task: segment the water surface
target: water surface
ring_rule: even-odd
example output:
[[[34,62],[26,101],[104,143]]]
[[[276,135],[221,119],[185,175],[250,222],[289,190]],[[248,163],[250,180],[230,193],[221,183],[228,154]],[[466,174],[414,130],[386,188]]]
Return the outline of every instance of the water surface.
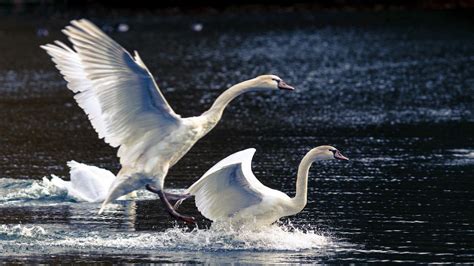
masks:
[[[198,216],[199,228],[189,228],[171,221],[153,194],[141,190],[138,200],[116,202],[104,216],[96,216],[98,204],[77,202],[52,187],[43,177],[53,174],[68,178],[67,160],[75,160],[118,171],[119,165],[114,150],[99,140],[47,56],[37,46],[57,39],[66,40],[59,32],[68,22],[62,18],[16,21],[7,15],[0,24],[0,47],[4,52],[0,65],[0,198],[0,260],[49,262],[58,261],[176,262],[220,263],[227,262],[259,263],[304,262],[473,262],[473,225],[474,115],[474,46],[471,23],[464,14],[452,13],[338,13],[192,16],[139,16],[122,19],[89,17],[101,26],[124,22],[130,24],[130,32],[110,34],[129,50],[137,49],[176,112],[185,116],[197,115],[210,106],[217,95],[233,84],[260,74],[275,73],[297,88],[295,92],[252,93],[237,98],[226,111],[220,124],[194,147],[168,174],[167,188],[184,189],[219,160],[234,152],[251,147],[257,148],[252,170],[264,184],[293,195],[297,165],[306,152],[313,147],[324,144],[334,145],[351,158],[350,162],[326,162],[315,164],[310,172],[308,204],[302,213],[282,220],[277,225],[258,231],[240,231],[211,225],[195,209],[192,201],[185,203],[181,212]],[[50,36],[36,37],[37,27],[49,28]],[[203,30],[199,33],[192,30],[193,23],[203,23]]]

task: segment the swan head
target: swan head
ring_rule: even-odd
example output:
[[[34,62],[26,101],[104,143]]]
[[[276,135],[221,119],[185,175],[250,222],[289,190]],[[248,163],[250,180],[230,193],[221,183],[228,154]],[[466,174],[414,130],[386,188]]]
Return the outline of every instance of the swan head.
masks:
[[[343,160],[348,161],[349,159],[343,155],[342,154],[339,150],[332,146],[326,145],[322,145],[324,146],[319,146],[315,148],[310,152],[314,155],[314,159],[317,160],[332,160],[330,159]]]
[[[291,91],[295,88],[291,86],[286,83],[279,77],[275,75],[262,75],[253,79],[254,84],[254,87],[262,88],[267,89],[289,90]]]

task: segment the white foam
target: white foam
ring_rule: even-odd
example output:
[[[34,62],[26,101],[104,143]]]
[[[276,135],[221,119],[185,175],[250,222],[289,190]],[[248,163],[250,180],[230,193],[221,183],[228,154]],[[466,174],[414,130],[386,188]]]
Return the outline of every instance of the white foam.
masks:
[[[31,238],[35,238],[39,236],[46,235],[47,231],[41,226],[37,225],[22,225],[18,224],[14,225],[6,225],[4,224],[0,226],[0,239],[9,238],[20,238],[24,237]]]
[[[36,205],[40,204],[48,204],[60,202],[70,202],[78,200],[68,195],[67,189],[62,189],[53,184],[48,178],[44,177],[42,180],[28,180],[4,178],[0,180],[0,205],[25,205],[32,204]],[[137,195],[136,199],[140,200],[157,199],[156,195],[145,190],[138,190],[136,194]],[[172,190],[175,193],[183,193],[184,189]]]
[[[156,250],[217,251],[225,250],[230,251],[296,251],[308,249],[320,248],[333,244],[330,238],[312,229],[298,229],[290,225],[274,225],[252,229],[241,228],[237,230],[227,225],[221,224],[215,224],[208,229],[195,229],[190,231],[186,228],[174,227],[161,232],[136,232],[105,234],[101,232],[91,232],[79,237],[73,236],[68,236],[60,240],[54,242],[52,245],[63,247],[70,247],[95,250],[108,249],[125,249],[132,248],[135,250]]]
[[[4,193],[1,192],[0,201],[16,201],[20,200],[24,201],[29,200],[35,200],[47,198],[53,196],[55,197],[60,196],[64,196],[64,191],[60,190],[55,186],[45,177],[40,181],[23,180],[7,179],[2,179],[2,184],[7,184],[11,186],[11,188],[6,185],[0,188]]]

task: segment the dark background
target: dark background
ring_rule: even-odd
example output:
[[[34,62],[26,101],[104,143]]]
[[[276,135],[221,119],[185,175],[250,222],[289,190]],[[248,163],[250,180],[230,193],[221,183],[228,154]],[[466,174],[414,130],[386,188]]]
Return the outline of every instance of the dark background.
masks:
[[[193,13],[230,11],[243,10],[249,12],[253,12],[273,10],[298,11],[299,10],[344,10],[348,11],[363,10],[371,10],[375,11],[388,10],[426,10],[471,9],[474,7],[474,1],[470,0],[385,0],[326,0],[304,1],[274,0],[270,1],[266,0],[252,1],[241,0],[219,1],[203,0],[205,1],[192,1],[170,0],[155,1],[137,0],[132,3],[125,1],[98,1],[88,0],[84,1],[72,0],[1,0],[0,5],[9,8],[11,12],[15,13],[30,12],[46,15],[50,12],[58,12],[70,9],[83,10],[92,10],[105,13],[120,10],[122,13],[124,10],[146,12],[154,12],[158,11],[168,13]]]
[[[144,1],[134,1],[127,6],[105,1],[9,1],[1,3],[0,12],[0,244],[5,252],[0,253],[1,260],[51,262],[71,261],[98,262],[244,262],[306,263],[389,262],[473,262],[474,180],[474,33],[471,1],[302,1],[295,4],[289,1],[228,2],[224,5],[209,1],[194,2],[191,6],[183,1],[160,1],[159,7]],[[315,165],[310,172],[308,205],[302,213],[287,219],[297,227],[318,230],[333,237],[334,245],[327,248],[291,251],[270,249],[265,253],[259,243],[243,242],[256,248],[239,251],[239,237],[214,236],[216,241],[231,243],[227,250],[212,244],[197,247],[193,240],[198,236],[183,229],[181,238],[171,237],[167,243],[159,239],[176,228],[157,200],[151,197],[117,203],[117,210],[100,217],[95,215],[98,204],[77,203],[63,195],[40,189],[41,177],[53,174],[69,179],[67,161],[72,159],[108,169],[116,173],[120,167],[115,150],[99,139],[50,59],[38,46],[58,39],[67,41],[61,31],[72,19],[84,17],[92,20],[128,50],[138,50],[174,110],[185,117],[201,114],[226,87],[264,73],[276,73],[298,89],[292,93],[249,93],[232,102],[217,127],[198,143],[170,172],[166,181],[167,188],[185,188],[220,159],[236,151],[251,147],[257,148],[252,170],[264,184],[293,196],[296,169],[301,157],[312,147],[326,143],[337,147],[352,160],[344,164],[329,162]],[[19,225],[43,227],[47,233],[26,237],[14,228]],[[201,226],[209,225],[189,200],[182,207],[183,213],[196,215]],[[54,240],[73,239],[70,245],[53,246]],[[128,32],[116,31],[120,22],[131,26]],[[192,30],[195,24],[202,24],[203,31]],[[79,243],[84,243],[83,250],[76,250]],[[97,238],[110,247],[95,243]],[[124,243],[130,243],[131,248],[123,249]]]

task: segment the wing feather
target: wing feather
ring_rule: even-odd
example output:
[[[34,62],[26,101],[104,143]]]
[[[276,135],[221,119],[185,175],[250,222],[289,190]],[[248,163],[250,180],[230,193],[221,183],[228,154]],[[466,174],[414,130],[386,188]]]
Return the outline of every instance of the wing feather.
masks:
[[[63,43],[57,41],[53,44],[42,46],[49,54],[68,83],[68,88],[76,93],[75,99],[79,105],[87,114],[94,128],[102,139],[114,147],[121,146],[118,152],[122,165],[128,165],[138,163],[147,163],[136,161],[141,157],[145,160],[150,159],[145,156],[141,156],[151,145],[155,145],[179,126],[182,120],[171,108],[157,86],[153,77],[137,53],[132,57],[127,51],[88,20],[83,19],[71,21],[71,25],[66,27],[63,31],[71,42],[74,49],[69,48]]]
[[[251,171],[251,162],[255,149],[248,149],[229,156],[218,163],[207,172],[187,190],[188,193],[195,196],[195,202],[198,209],[205,217],[214,221],[229,218],[244,209],[252,206],[261,202],[266,187],[258,181]]]

